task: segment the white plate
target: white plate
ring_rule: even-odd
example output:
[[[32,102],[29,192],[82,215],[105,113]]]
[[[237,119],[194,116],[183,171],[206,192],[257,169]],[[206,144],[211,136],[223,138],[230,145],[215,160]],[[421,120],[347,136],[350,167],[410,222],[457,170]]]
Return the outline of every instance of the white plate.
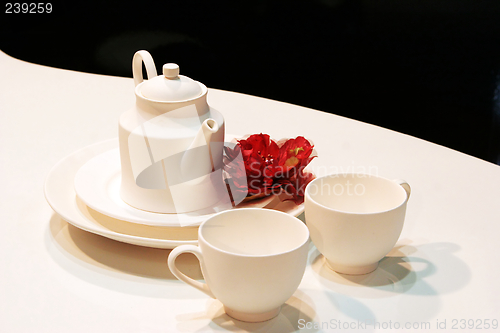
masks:
[[[224,200],[212,207],[197,211],[179,214],[164,214],[145,211],[132,207],[123,201],[120,196],[120,181],[121,175],[120,156],[119,149],[113,149],[96,156],[91,159],[79,169],[75,177],[74,185],[77,196],[89,207],[102,214],[121,220],[145,225],[167,227],[199,226],[204,221],[214,214],[232,208],[231,203]],[[259,208],[264,207],[274,199],[273,197],[267,197],[262,199],[241,203],[236,208],[250,207]]]
[[[127,243],[149,247],[170,249],[183,244],[197,244],[197,227],[179,228],[164,228],[139,225],[114,219],[101,214],[89,208],[77,198],[73,184],[76,173],[88,160],[104,152],[114,149],[118,146],[118,139],[113,139],[86,147],[68,156],[56,164],[49,173],[45,181],[44,189],[46,198],[49,204],[62,218],[76,227],[108,238]]]
[[[44,190],[46,199],[54,211],[59,214],[62,218],[76,227],[108,238],[127,243],[149,247],[170,249],[183,244],[197,244],[197,227],[162,227],[142,225],[119,220],[101,214],[85,205],[76,195],[74,188],[74,182],[75,176],[79,169],[91,159],[107,151],[118,148],[118,139],[112,139],[89,146],[73,153],[56,164],[49,173],[45,181]],[[285,212],[291,215],[298,216],[304,211],[304,204],[297,206],[292,201],[281,202],[276,197],[267,207]]]

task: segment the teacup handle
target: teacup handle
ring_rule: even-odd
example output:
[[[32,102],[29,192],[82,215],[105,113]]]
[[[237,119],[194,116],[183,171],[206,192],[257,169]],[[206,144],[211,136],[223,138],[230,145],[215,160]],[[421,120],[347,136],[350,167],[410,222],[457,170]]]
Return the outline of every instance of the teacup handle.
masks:
[[[187,276],[183,273],[179,271],[175,264],[175,261],[178,256],[183,253],[191,253],[195,255],[198,259],[202,268],[204,264],[204,259],[199,247],[192,245],[182,245],[173,249],[169,255],[168,260],[168,264],[169,268],[174,276],[180,280],[186,283],[203,292],[214,299],[215,297],[206,283],[202,283],[191,278]]]
[[[153,59],[151,55],[148,51],[142,50],[138,51],[134,54],[133,61],[133,66],[132,66],[134,82],[135,86],[143,82],[143,78],[142,65],[144,63],[146,70],[148,78],[149,79],[157,76],[156,66]]]
[[[409,199],[411,192],[411,188],[409,184],[404,180],[400,179],[395,179],[397,180],[393,180],[401,186],[403,187],[403,188],[407,193],[407,199]]]

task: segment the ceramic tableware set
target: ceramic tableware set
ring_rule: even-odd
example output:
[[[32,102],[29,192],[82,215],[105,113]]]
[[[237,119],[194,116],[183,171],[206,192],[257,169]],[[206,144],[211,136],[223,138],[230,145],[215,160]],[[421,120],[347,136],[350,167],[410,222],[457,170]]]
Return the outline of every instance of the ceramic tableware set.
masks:
[[[137,245],[170,249],[179,245],[197,244],[197,230],[202,221],[217,213],[232,208],[237,198],[230,198],[222,176],[222,160],[224,141],[230,140],[225,133],[225,123],[222,114],[207,104],[208,89],[205,85],[180,74],[177,64],[166,64],[162,70],[162,75],[158,75],[153,59],[148,51],[138,51],[134,56],[132,64],[135,87],[136,104],[120,116],[118,127],[118,139],[100,142],[77,151],[63,159],[50,172],[45,181],[45,195],[52,208],[67,221],[81,229],[116,240]],[[269,197],[249,202],[239,202],[238,207],[277,207],[281,204]],[[283,210],[295,216],[302,212],[304,205],[292,207],[288,205]],[[142,69],[143,64],[149,79],[144,80]]]
[[[277,316],[283,303],[289,299],[298,287],[305,271],[310,238],[332,270],[345,274],[367,274],[376,269],[379,262],[395,245],[402,230],[410,188],[407,182],[362,174],[336,174],[315,179],[306,187],[304,204],[284,212],[273,209],[268,198],[254,204],[235,206],[222,175],[225,123],[222,114],[207,104],[207,86],[179,74],[179,66],[167,63],[158,77],[153,59],[147,51],[138,51],[133,59],[136,105],[120,117],[118,148],[116,140],[88,147],[69,156],[53,168],[46,181],[45,192],[49,204],[66,220],[79,228],[121,241],[141,245],[173,249],[169,255],[168,266],[176,278],[221,301],[227,314],[236,319],[249,322],[265,321]],[[175,259],[184,252],[193,253],[199,260],[206,284],[192,279],[176,268]],[[305,209],[306,224],[296,218]],[[144,63],[149,80],[143,80],[142,67]]]

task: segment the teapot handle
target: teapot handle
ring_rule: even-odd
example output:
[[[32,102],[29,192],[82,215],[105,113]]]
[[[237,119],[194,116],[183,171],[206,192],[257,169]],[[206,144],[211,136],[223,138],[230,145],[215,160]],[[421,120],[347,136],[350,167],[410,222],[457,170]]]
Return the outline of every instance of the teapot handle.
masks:
[[[134,82],[135,86],[143,82],[142,62],[144,63],[146,70],[148,78],[149,79],[157,76],[156,66],[152,57],[150,53],[144,50],[140,50],[134,54],[132,67],[133,73]]]

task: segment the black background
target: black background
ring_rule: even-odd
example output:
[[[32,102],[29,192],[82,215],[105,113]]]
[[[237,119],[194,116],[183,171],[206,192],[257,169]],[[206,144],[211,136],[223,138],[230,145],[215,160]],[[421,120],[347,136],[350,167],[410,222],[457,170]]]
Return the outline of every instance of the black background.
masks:
[[[309,107],[375,124],[438,143],[500,165],[500,1],[462,0],[393,0],[381,1],[340,0],[272,1],[182,1],[134,2],[110,1],[103,3],[90,1],[53,3],[53,12],[49,14],[5,14],[5,4],[1,14],[0,49],[11,56],[34,63],[86,72],[131,77],[131,59],[136,50],[145,49],[151,52],[159,69],[164,62],[177,62],[181,67],[182,73],[204,83],[209,87],[245,93]]]

